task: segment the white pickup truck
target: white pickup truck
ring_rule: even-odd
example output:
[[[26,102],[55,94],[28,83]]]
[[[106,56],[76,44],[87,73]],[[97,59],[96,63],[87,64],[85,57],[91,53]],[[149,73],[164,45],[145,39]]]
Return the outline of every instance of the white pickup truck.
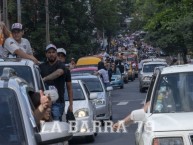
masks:
[[[150,102],[147,112],[141,111],[138,112],[135,117],[134,120],[138,122],[138,127],[135,135],[136,139],[136,144],[139,145],[193,145],[193,65],[188,64],[186,65],[179,65],[162,68],[153,75],[152,79],[146,98],[146,102]]]

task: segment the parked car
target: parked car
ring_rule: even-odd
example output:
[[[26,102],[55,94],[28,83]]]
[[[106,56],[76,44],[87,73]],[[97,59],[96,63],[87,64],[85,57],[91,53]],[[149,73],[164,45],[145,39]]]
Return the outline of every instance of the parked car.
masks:
[[[99,76],[91,75],[84,75],[82,76],[73,76],[72,79],[75,80],[82,80],[87,86],[91,94],[93,93],[97,93],[97,99],[94,99],[93,102],[95,104],[96,108],[96,120],[105,120],[112,119],[112,102],[111,95],[110,91],[114,89],[111,87],[107,87],[106,89],[100,77]]]
[[[193,88],[192,90],[193,84],[193,65],[187,64],[189,65],[179,65],[161,68],[162,69],[157,69],[156,73],[153,75],[151,83],[146,97],[146,101],[151,102],[146,112],[142,111],[138,112],[135,117],[135,121],[138,121],[138,127],[135,136],[137,145],[172,145],[170,144],[177,145],[193,145]]]
[[[155,68],[161,66],[167,66],[167,63],[166,62],[150,61],[151,62],[143,63],[143,65],[142,69],[139,74],[139,90],[140,92],[144,92],[149,87],[153,73]]]
[[[94,74],[94,72],[98,70],[98,67],[90,66],[86,67],[81,67],[75,68],[71,70],[71,74],[72,76],[75,75],[80,75],[85,73],[90,74]]]
[[[0,95],[1,93],[0,102],[0,129],[1,133],[0,138],[0,143],[4,145],[19,145],[23,144],[28,145],[51,144],[69,140],[72,136],[72,133],[69,133],[69,125],[64,122],[45,122],[42,126],[40,132],[36,123],[35,118],[32,113],[34,107],[30,100],[30,96],[29,92],[33,92],[35,90],[24,80],[16,76],[16,72],[11,68],[3,68],[2,74],[0,78]]]
[[[123,76],[122,75],[118,67],[117,66],[116,70],[117,71],[112,73],[111,81],[110,82],[111,86],[116,87],[118,87],[122,89],[124,86]]]
[[[95,105],[90,101],[97,98],[97,94],[95,93],[90,93],[85,83],[80,80],[72,80],[73,99],[73,111],[76,121],[76,123],[78,130],[79,131],[73,134],[74,138],[76,136],[86,137],[86,140],[92,142],[95,140],[95,133],[93,127],[93,122],[96,118],[96,110]],[[66,113],[69,105],[69,102],[67,92],[65,95],[65,109]],[[83,121],[86,121],[88,125],[87,127],[81,125],[85,122]]]

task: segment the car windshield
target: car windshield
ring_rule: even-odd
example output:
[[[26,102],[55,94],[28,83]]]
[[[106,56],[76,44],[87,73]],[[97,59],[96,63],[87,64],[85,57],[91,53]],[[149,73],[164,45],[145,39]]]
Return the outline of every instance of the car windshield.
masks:
[[[153,103],[153,109],[152,109],[154,113],[164,113],[183,112],[192,112],[193,110],[193,74],[192,72],[190,73],[183,73],[169,74],[161,76],[157,84],[156,90],[154,95],[155,95]]]
[[[148,65],[144,65],[143,68],[143,72],[148,73],[154,72],[155,67],[162,66],[167,66],[164,64],[146,64]]]
[[[20,110],[18,106],[18,102],[17,97],[14,92],[13,90],[5,88],[1,88],[0,91],[0,128],[1,132],[0,137],[0,144],[5,145],[20,145],[27,144],[25,138],[22,122]]]
[[[31,87],[35,88],[34,81],[31,69],[29,66],[17,66],[19,65],[15,66],[11,66],[5,65],[7,66],[0,66],[0,74],[2,74],[3,70],[3,68],[8,67],[13,68],[16,72],[18,77],[20,77],[27,81]]]
[[[121,75],[121,73],[119,69],[120,68],[116,68],[116,72],[113,72],[112,75]]]
[[[82,89],[79,83],[72,83],[73,97],[73,101],[80,100],[85,100],[85,97]],[[67,93],[67,90],[65,90],[65,100],[68,101],[69,101]]]
[[[81,78],[81,80],[83,80],[86,84],[90,92],[103,92],[103,90],[100,80],[97,78]]]

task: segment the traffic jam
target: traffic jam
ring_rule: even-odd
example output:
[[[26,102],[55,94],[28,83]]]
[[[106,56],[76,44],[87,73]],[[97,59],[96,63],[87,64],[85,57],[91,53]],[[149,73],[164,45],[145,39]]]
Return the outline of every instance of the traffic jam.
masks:
[[[155,1],[149,0],[137,1],[125,0],[104,0],[100,1],[92,0],[47,0],[43,1],[33,0],[1,0],[0,5],[0,145],[193,145],[193,42],[193,10],[193,0],[181,0],[177,1],[167,0]]]

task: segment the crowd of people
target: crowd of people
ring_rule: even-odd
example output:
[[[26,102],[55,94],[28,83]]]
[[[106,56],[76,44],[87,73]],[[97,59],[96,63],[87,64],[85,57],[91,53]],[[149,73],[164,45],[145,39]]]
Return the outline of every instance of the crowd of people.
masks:
[[[40,71],[47,90],[55,88],[59,96],[56,102],[52,102],[50,96],[41,90],[30,95],[34,106],[33,112],[38,126],[40,126],[40,121],[47,121],[56,120],[65,121],[66,119],[64,111],[65,106],[64,97],[65,86],[68,93],[69,100],[69,104],[68,111],[73,112],[73,96],[70,70],[65,66],[66,52],[65,48],[57,48],[55,45],[51,44],[48,45],[45,50],[46,62],[41,63],[34,57],[33,53],[33,49],[30,43],[27,39],[23,38],[24,32],[23,25],[19,23],[15,23],[11,25],[11,30],[10,32],[3,22],[0,22],[0,58],[22,58],[32,60],[35,64],[39,65]],[[75,62],[73,58],[70,64],[70,68],[75,67]]]

